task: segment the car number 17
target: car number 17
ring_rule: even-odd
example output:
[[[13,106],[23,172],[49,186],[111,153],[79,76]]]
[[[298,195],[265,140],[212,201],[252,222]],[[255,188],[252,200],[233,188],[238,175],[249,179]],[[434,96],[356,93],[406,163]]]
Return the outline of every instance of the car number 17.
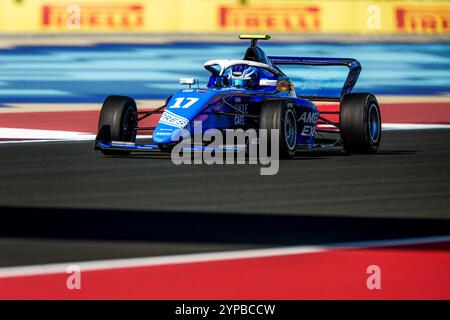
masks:
[[[171,106],[168,108],[184,108],[186,109],[195,104],[199,99],[200,98],[186,98],[182,97],[184,98],[177,98],[175,99],[175,103]]]

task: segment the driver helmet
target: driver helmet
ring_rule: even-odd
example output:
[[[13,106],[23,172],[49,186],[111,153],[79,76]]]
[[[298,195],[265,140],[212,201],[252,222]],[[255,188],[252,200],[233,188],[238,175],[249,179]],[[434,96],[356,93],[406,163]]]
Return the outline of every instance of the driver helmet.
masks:
[[[236,88],[248,88],[253,86],[257,83],[258,75],[257,68],[245,65],[237,65],[230,68],[230,78],[232,86]]]

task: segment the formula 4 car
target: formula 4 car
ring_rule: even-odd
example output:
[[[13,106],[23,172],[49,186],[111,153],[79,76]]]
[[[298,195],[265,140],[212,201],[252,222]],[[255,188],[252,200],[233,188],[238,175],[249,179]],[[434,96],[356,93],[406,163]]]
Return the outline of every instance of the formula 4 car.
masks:
[[[375,96],[370,93],[351,93],[361,72],[361,65],[356,59],[301,57],[267,56],[258,45],[258,40],[270,40],[270,35],[241,35],[239,39],[249,39],[251,43],[242,60],[209,60],[203,65],[211,74],[206,88],[192,88],[196,81],[190,78],[180,79],[181,84],[188,84],[189,88],[177,91],[167,99],[165,105],[152,111],[138,111],[134,99],[123,96],[110,96],[104,101],[99,120],[99,130],[94,147],[107,155],[126,155],[132,152],[141,152],[170,151],[179,141],[172,138],[181,130],[193,131],[195,121],[201,121],[203,131],[213,128],[221,130],[232,129],[279,129],[279,155],[284,158],[291,158],[298,150],[342,146],[347,153],[373,153],[377,151],[381,138],[381,122],[380,109]],[[319,96],[297,96],[293,83],[279,67],[285,65],[330,66],[346,66],[350,70],[338,97]],[[341,104],[338,111],[319,112],[316,104],[323,101]],[[162,114],[156,127],[140,127],[139,122],[153,114]],[[153,144],[136,144],[137,132],[152,131]],[[338,121],[329,119],[333,115]]]

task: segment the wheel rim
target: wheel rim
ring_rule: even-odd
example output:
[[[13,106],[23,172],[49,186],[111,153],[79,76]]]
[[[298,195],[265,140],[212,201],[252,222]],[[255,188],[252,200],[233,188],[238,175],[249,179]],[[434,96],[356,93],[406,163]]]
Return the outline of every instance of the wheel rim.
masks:
[[[375,143],[378,141],[380,134],[381,131],[380,118],[379,112],[377,106],[373,103],[369,109],[369,119],[368,119],[370,138],[373,143]]]
[[[287,145],[290,150],[294,149],[296,145],[297,135],[297,128],[295,115],[292,109],[288,109],[285,116],[284,121],[284,130],[285,140]]]
[[[123,123],[123,136],[125,141],[132,141],[135,139],[136,133],[134,126],[135,122],[134,108],[130,106],[127,110],[124,116]]]

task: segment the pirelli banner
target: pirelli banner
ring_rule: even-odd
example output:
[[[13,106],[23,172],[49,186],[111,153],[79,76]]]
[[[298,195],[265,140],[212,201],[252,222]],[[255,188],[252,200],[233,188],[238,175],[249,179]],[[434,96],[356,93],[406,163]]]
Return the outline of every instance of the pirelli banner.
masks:
[[[57,0],[0,0],[0,32],[23,33],[183,33],[211,33],[222,32],[226,33],[249,32],[347,34],[450,34],[450,1],[396,1],[376,0],[372,1],[346,0],[341,1],[249,0],[243,1],[233,0]]]

